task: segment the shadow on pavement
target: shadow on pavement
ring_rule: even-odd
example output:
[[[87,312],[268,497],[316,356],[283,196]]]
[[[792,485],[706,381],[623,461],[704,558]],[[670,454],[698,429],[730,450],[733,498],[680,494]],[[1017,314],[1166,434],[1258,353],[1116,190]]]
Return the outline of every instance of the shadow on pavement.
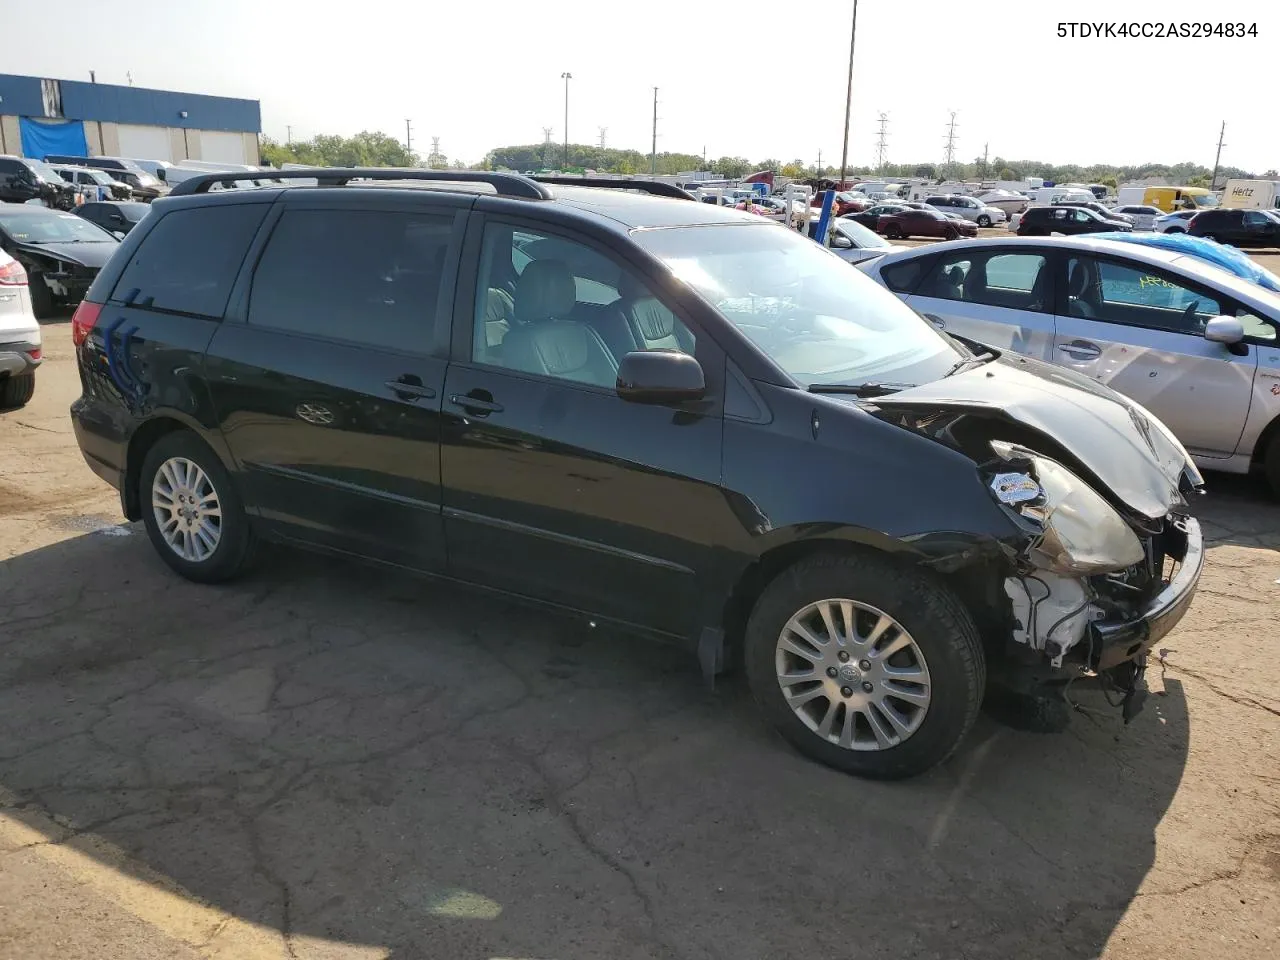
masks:
[[[1271,492],[1264,478],[1257,474],[1241,475],[1205,472],[1205,493],[1191,502],[1192,511],[1201,522],[1207,545],[1229,544],[1280,551],[1280,499]]]
[[[706,691],[691,656],[416,580],[288,552],[271,552],[257,575],[228,588],[197,587],[164,569],[139,527],[126,537],[94,533],[0,563],[0,796],[12,795],[6,815],[34,824],[54,819],[101,839],[81,847],[91,856],[112,847],[236,918],[290,933],[301,958],[325,956],[320,940],[366,945],[397,958],[846,957],[1097,957],[1154,861],[1154,832],[1180,783],[1188,748],[1187,705],[1175,680],[1128,729],[1099,700],[1060,737],[1015,733],[983,719],[960,754],[939,771],[900,785],[860,782],[804,761],[767,730],[736,682]]]

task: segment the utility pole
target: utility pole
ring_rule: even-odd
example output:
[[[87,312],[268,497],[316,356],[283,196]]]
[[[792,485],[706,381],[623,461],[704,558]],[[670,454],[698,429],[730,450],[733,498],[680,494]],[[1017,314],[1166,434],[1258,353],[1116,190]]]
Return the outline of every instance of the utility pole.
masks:
[[[434,163],[438,163],[440,155],[440,137],[433,135],[431,153],[428,158],[428,167],[432,167]]]
[[[879,126],[879,133],[877,143],[877,169],[883,171],[886,162],[887,150],[887,132],[888,114],[884,112],[880,112],[878,120]]]
[[[989,142],[984,144],[984,151],[982,165],[982,179],[984,180],[988,178],[989,170],[988,160],[989,156]]]
[[[840,188],[843,189],[847,168],[848,146],[851,110],[852,86],[856,32],[857,6],[857,0],[854,0],[853,4],[846,100],[846,106],[840,174]]]
[[[658,86],[653,88],[654,93],[652,131],[651,152],[651,175],[656,175],[656,148],[657,128],[658,114],[657,116],[658,102]]]
[[[822,153],[820,147],[817,153],[817,162],[815,174],[816,177],[822,177]]]
[[[607,128],[602,126],[598,128],[599,132],[599,148],[602,150],[606,149],[607,139],[606,140]]]
[[[405,118],[406,128],[406,153],[411,153],[411,135],[410,118]]]
[[[292,141],[291,132],[292,128],[291,125],[286,125],[286,142],[288,146],[291,146]]]
[[[567,171],[568,167],[568,123],[569,101],[569,82],[572,78],[571,72],[563,72],[561,76],[565,83],[564,129],[564,148],[562,164],[563,169]]]
[[[543,127],[544,138],[542,154],[542,165],[544,169],[547,167],[547,154],[551,143],[553,132],[553,127]]]
[[[946,141],[944,166],[948,171],[954,166],[955,146],[956,112],[951,110]]]
[[[90,78],[91,83],[96,83],[96,74],[94,70],[89,70]]]
[[[1220,164],[1221,151],[1224,144],[1223,140],[1225,133],[1225,120],[1221,127],[1214,167],[1210,187],[1211,192],[1216,188],[1216,179]]]

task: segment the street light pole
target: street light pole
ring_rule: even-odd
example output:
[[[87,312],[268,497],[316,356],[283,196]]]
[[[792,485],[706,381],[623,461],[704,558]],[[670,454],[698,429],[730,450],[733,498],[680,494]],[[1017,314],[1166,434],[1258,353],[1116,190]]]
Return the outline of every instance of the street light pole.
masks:
[[[840,175],[840,188],[843,189],[843,183],[846,176],[851,107],[853,70],[854,62],[854,46],[856,35],[857,0],[854,0],[853,5],[846,101],[846,106]]]
[[[564,170],[568,171],[568,124],[569,102],[569,80],[573,78],[571,72],[563,72],[561,76],[565,83],[564,136],[563,159],[562,165]]]

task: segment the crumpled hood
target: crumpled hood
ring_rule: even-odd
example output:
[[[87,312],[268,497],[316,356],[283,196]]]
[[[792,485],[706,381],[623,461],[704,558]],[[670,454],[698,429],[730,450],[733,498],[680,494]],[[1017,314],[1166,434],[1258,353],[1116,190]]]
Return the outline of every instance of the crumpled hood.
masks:
[[[1060,443],[1099,482],[1130,508],[1152,519],[1166,516],[1172,507],[1185,501],[1179,487],[1185,471],[1197,486],[1201,478],[1185,448],[1141,406],[1083,375],[1038,360],[1006,354],[998,359],[965,372],[873,400],[859,401],[864,407],[880,411],[881,418],[893,421],[893,413],[917,415],[935,412],[970,412],[984,417],[999,418],[1037,430]]]
[[[65,243],[18,243],[19,248],[31,253],[51,257],[92,268],[102,268],[118,247],[118,242],[69,242]]]

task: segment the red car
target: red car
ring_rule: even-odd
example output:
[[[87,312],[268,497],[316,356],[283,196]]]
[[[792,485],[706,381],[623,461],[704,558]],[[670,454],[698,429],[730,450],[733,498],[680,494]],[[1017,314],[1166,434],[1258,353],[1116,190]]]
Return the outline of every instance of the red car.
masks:
[[[913,236],[932,237],[951,240],[961,237],[977,237],[977,226],[968,220],[950,218],[935,210],[908,209],[898,212],[879,216],[875,230],[890,239],[905,239]]]
[[[856,212],[860,212],[870,206],[870,202],[864,198],[856,197],[852,194],[847,192],[838,192],[833,203],[833,214],[837,217]],[[810,202],[813,207],[818,207],[822,205],[824,191],[818,191]]]

